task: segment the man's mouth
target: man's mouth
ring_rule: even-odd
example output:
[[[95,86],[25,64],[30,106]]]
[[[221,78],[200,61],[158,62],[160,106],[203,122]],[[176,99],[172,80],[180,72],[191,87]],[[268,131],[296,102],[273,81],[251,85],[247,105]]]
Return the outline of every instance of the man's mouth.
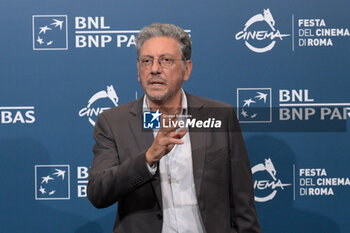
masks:
[[[161,80],[151,80],[147,83],[150,85],[159,86],[163,85],[167,85],[165,81]]]

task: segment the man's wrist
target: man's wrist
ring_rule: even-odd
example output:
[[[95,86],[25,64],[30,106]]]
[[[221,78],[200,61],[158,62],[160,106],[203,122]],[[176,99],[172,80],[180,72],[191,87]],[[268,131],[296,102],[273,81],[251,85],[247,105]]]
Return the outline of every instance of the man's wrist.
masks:
[[[150,157],[151,157],[148,150],[147,150],[145,155],[146,159],[146,163],[150,166],[152,167],[155,163],[156,161],[151,160]]]

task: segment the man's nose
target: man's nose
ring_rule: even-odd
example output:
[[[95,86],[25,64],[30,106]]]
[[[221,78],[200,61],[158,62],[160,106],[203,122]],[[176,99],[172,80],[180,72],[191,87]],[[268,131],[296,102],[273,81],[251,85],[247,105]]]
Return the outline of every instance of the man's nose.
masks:
[[[151,67],[151,73],[161,73],[161,67],[159,63],[159,61],[156,57],[153,61],[153,63]]]

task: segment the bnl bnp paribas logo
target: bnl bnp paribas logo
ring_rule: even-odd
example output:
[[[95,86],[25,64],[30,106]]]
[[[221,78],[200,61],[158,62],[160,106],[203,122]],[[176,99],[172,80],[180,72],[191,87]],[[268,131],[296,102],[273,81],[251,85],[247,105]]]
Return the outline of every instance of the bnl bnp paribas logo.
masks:
[[[69,17],[74,20],[74,26],[73,30],[68,30],[68,15],[32,15],[33,33],[33,50],[68,50],[68,37],[74,41],[74,48],[102,48],[114,46],[118,48],[123,47],[131,47],[135,46],[136,35],[140,30],[129,29],[113,30],[106,20],[104,16],[81,16]],[[192,30],[184,30],[189,34]]]
[[[68,50],[68,36],[67,15],[32,15],[33,45],[33,50]]]
[[[161,122],[160,117],[161,119],[161,114],[158,109],[156,112],[152,111],[144,111],[143,114],[143,128],[146,129],[160,129],[161,127]]]
[[[264,163],[260,163],[251,168],[254,179],[255,201],[260,202],[266,202],[271,200],[275,198],[276,194],[280,191],[284,191],[286,186],[290,186],[293,184],[287,184],[282,182],[278,177],[277,172],[271,158],[267,158],[269,159],[265,159]]]
[[[106,90],[102,90],[92,95],[92,96],[88,101],[88,102],[87,106],[82,108],[79,112],[79,117],[87,117],[91,125],[94,126],[98,116],[100,114],[104,111],[110,109],[110,108],[118,106],[118,103],[119,99],[117,95],[113,86],[112,85],[108,86],[107,84]]]
[[[278,101],[278,106],[272,111],[272,88],[237,88],[237,116],[240,123],[272,123],[272,112],[274,112],[275,117],[274,121],[290,121],[294,122],[303,121],[310,121],[314,120],[315,123],[322,121],[336,121],[343,122],[350,118],[350,102],[326,102],[316,101],[316,98],[312,98],[311,90],[307,89],[278,89]],[[316,127],[322,128],[326,124],[321,124]]]
[[[70,200],[70,169],[69,165],[35,165],[35,200]]]
[[[284,37],[291,36],[288,34],[282,34],[279,30],[275,28],[275,20],[271,13],[270,9],[264,9],[262,14],[257,14],[253,16],[246,22],[242,31],[236,33],[235,38],[237,40],[244,40],[245,45],[252,51],[258,53],[263,53],[272,50],[278,41],[282,41]]]
[[[272,122],[272,105],[271,88],[237,88],[237,116],[240,123],[268,123]]]

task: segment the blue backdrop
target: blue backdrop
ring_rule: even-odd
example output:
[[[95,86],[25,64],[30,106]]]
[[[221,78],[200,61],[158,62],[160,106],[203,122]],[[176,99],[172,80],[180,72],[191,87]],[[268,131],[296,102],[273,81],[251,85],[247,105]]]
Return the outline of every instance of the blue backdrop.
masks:
[[[104,1],[80,0],[72,1],[2,0],[0,10],[1,41],[0,46],[0,155],[1,209],[0,232],[60,233],[64,232],[87,233],[111,232],[117,206],[96,210],[86,198],[88,170],[92,160],[92,132],[94,122],[101,111],[133,100],[143,94],[137,79],[134,39],[137,32],[144,26],[156,22],[174,23],[187,30],[193,40],[193,74],[183,88],[190,93],[226,102],[235,106],[244,132],[252,167],[257,208],[263,232],[280,233],[350,233],[349,214],[350,205],[349,156],[349,132],[350,102],[349,81],[350,65],[349,1],[312,0],[306,1],[196,1],[157,1]],[[119,98],[113,102],[109,97],[113,90]]]

